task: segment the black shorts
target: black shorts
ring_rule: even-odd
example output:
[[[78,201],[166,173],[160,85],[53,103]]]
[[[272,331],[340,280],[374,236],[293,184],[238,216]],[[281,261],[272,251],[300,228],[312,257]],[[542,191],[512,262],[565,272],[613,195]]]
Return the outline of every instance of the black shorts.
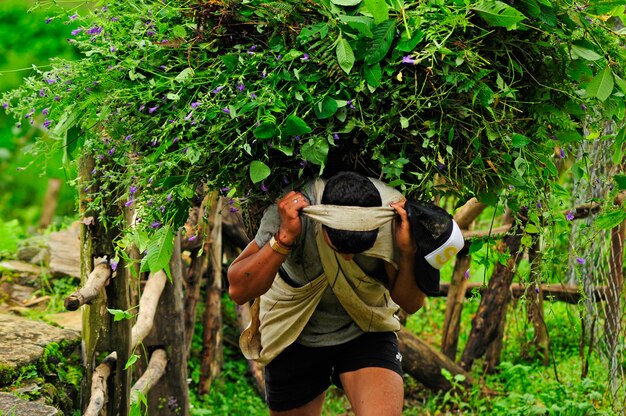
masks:
[[[266,399],[270,409],[276,411],[283,411],[293,409],[304,405],[312,400],[334,384],[341,388],[339,374],[369,367],[380,367],[389,369],[402,376],[401,356],[399,352],[396,334],[392,332],[366,333],[349,342],[335,346],[321,347],[309,347],[296,343],[287,348],[265,367]]]

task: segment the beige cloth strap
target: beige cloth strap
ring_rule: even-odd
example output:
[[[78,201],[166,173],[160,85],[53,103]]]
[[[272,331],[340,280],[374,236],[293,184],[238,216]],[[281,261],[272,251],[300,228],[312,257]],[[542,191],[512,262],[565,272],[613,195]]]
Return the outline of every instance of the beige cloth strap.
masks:
[[[334,229],[356,231],[369,231],[378,229],[393,219],[396,214],[394,209],[390,207],[365,207],[328,205],[323,204],[319,205],[312,205],[302,209],[302,213],[316,222],[320,223]]]

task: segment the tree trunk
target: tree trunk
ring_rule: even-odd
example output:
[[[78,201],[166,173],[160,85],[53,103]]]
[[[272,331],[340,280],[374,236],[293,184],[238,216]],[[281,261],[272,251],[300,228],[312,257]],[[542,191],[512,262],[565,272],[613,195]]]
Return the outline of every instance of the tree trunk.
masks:
[[[39,223],[39,229],[45,229],[49,227],[53,220],[58,200],[58,198],[62,184],[61,180],[57,178],[49,178],[45,196],[44,197],[44,204],[43,204],[41,217]]]
[[[506,325],[506,308],[500,319],[500,322],[497,329],[497,333],[495,338],[487,348],[485,354],[485,364],[484,369],[486,374],[492,374],[496,373],[498,367],[501,361],[501,353],[503,348],[503,344],[504,332]]]
[[[516,267],[522,256],[520,251],[522,232],[527,220],[524,218],[518,229],[506,235],[501,244],[501,253],[508,251],[511,255],[504,266],[498,261],[486,290],[484,291],[478,311],[472,321],[472,328],[464,351],[461,358],[461,366],[466,370],[470,369],[475,359],[482,357],[485,353],[489,344],[497,338],[502,317],[506,312],[510,297],[510,288]]]
[[[211,217],[210,250],[206,253],[210,258],[210,276],[206,288],[206,305],[204,322],[203,345],[199,391],[202,394],[208,394],[213,380],[218,376],[221,370],[223,354],[222,345],[222,324],[221,307],[222,285],[222,221],[221,214],[222,208],[221,199],[217,198],[214,203],[213,216]]]

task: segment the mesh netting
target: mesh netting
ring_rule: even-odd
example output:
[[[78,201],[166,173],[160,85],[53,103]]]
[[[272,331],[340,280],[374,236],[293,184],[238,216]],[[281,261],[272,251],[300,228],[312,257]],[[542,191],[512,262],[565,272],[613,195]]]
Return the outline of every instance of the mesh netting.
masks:
[[[570,238],[570,252],[575,254],[569,258],[568,273],[569,283],[580,284],[586,298],[579,305],[582,318],[582,341],[583,360],[582,377],[586,377],[588,358],[596,353],[606,370],[607,392],[615,410],[622,414],[626,413],[626,376],[624,368],[626,364],[625,340],[625,307],[622,299],[623,285],[623,272],[620,259],[612,265],[611,251],[613,246],[623,247],[623,241],[615,231],[612,242],[610,230],[598,230],[594,225],[594,219],[599,214],[593,214],[585,218],[573,222]],[[577,159],[589,158],[587,174],[576,180],[572,191],[574,207],[593,201],[604,201],[609,197],[607,184],[620,168],[612,162],[611,146],[604,140],[583,141],[578,153]],[[599,291],[604,294],[601,301],[597,301],[594,294]],[[614,126],[608,126],[604,133],[610,133]],[[613,255],[622,256],[621,249]]]

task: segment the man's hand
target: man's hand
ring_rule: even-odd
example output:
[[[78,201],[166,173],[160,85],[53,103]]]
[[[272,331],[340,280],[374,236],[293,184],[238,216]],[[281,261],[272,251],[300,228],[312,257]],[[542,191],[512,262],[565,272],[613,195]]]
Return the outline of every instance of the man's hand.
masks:
[[[278,238],[280,242],[289,246],[293,245],[299,236],[302,229],[300,215],[300,210],[305,207],[309,206],[309,202],[301,192],[291,191],[281,198],[277,203],[280,219],[280,227],[278,233]]]
[[[404,208],[406,200],[405,200],[389,204],[395,210],[399,217],[396,221],[395,232],[396,245],[402,254],[409,255],[413,255],[417,252],[417,247],[412,234],[406,210]]]

